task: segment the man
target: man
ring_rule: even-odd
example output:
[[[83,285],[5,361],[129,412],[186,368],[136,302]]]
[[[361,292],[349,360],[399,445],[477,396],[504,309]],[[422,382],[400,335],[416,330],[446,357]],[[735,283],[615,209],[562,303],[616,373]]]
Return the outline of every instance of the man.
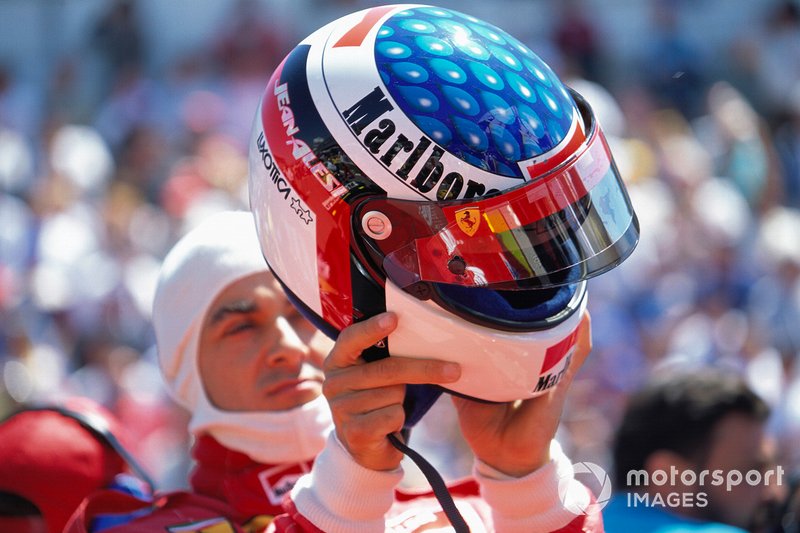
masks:
[[[331,341],[320,340],[300,316],[291,311],[283,294],[261,256],[250,212],[221,212],[210,217],[183,237],[169,252],[162,265],[152,312],[160,365],[171,395],[190,412],[189,428],[195,439],[192,453],[196,463],[190,479],[192,491],[160,494],[150,502],[104,492],[86,500],[70,531],[92,531],[93,518],[126,510],[148,510],[133,520],[108,531],[143,531],[180,525],[188,531],[218,525],[235,532],[242,529],[261,530],[281,509],[280,500],[301,474],[308,471],[315,456],[321,450],[331,426],[330,410],[321,394],[323,376],[320,365]],[[302,340],[291,324],[297,324]]]
[[[281,494],[320,451],[331,422],[329,411],[321,392],[322,374],[320,367],[324,353],[314,352],[299,337],[285,316],[288,304],[258,249],[250,213],[217,213],[176,244],[164,261],[155,298],[153,319],[161,368],[170,392],[191,414],[189,429],[197,438],[193,454],[198,463],[191,477],[195,492],[221,497],[246,513],[265,514],[265,507],[277,509]]]
[[[632,397],[617,432],[613,450],[616,495],[604,512],[607,530],[611,532],[655,532],[690,531],[724,533],[741,532],[752,525],[780,485],[789,481],[782,467],[771,464],[765,428],[769,410],[766,404],[736,375],[708,370],[701,372],[676,372],[657,378]]]
[[[331,342],[320,338],[303,318],[289,311],[284,295],[265,266],[258,246],[250,213],[217,213],[181,239],[164,260],[154,304],[154,322],[162,370],[171,393],[191,412],[190,428],[196,439],[193,452],[197,465],[191,477],[192,492],[157,493],[154,499],[140,499],[106,490],[86,500],[68,532],[132,533],[157,530],[204,531],[216,526],[221,531],[262,531],[281,510],[280,501],[301,474],[310,471],[315,456],[322,449],[331,427],[331,413],[322,394],[322,357]],[[533,409],[526,416],[543,424],[536,451],[537,461],[545,461],[566,386],[539,408],[550,416],[539,417]],[[559,476],[571,476],[567,459],[554,447],[555,460],[529,481],[537,485],[544,479],[549,482],[549,505],[558,493]],[[425,383],[437,382],[438,361],[429,365],[410,359],[410,369],[396,368],[394,399],[401,381],[414,371]],[[352,360],[364,343],[366,322],[343,334],[337,352]],[[360,484],[364,469],[352,462],[342,478],[322,475],[327,486]],[[100,530],[97,519],[108,519],[122,513],[137,513],[124,523]],[[581,506],[588,503],[589,493],[580,485],[569,490]],[[472,481],[459,489],[473,496],[460,505],[477,498],[476,484]],[[536,507],[527,510],[547,518],[553,511]],[[333,386],[352,380],[344,374],[333,378]],[[369,421],[364,428],[371,433],[384,428]],[[300,338],[284,316],[295,322]],[[395,473],[377,475],[396,479]],[[369,494],[371,483],[361,485]],[[575,359],[586,357],[586,348]],[[391,359],[390,366],[403,360]],[[379,370],[385,363],[369,368]]]
[[[123,447],[124,432],[113,415],[96,403],[86,398],[72,398],[62,403],[37,408],[29,407],[14,414],[0,424],[0,531],[19,533],[60,533],[69,518],[84,497],[97,490],[113,486],[120,491],[144,495],[149,493],[149,488],[142,478],[138,480],[127,473],[132,465],[137,473],[144,474]]]

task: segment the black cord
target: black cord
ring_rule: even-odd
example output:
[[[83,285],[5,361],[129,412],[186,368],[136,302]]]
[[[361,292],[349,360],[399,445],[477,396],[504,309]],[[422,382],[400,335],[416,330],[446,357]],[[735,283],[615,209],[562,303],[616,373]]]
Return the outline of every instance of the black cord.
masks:
[[[406,445],[396,434],[392,433],[387,436],[392,445],[397,449],[409,457],[421,470],[431,487],[444,512],[454,529],[456,533],[469,533],[470,531],[468,526],[458,510],[452,497],[448,490],[444,481],[436,469],[417,452]]]

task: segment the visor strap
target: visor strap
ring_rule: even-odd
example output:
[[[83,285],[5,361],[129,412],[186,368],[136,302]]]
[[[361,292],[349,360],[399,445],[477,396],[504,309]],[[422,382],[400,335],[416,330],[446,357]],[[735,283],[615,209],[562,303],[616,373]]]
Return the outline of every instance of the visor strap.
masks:
[[[393,446],[411,459],[422,472],[430,485],[436,498],[454,529],[455,533],[471,533],[468,526],[458,510],[452,496],[449,492],[443,479],[436,469],[421,455],[417,452],[409,447],[400,439],[396,433],[392,433],[386,436]]]

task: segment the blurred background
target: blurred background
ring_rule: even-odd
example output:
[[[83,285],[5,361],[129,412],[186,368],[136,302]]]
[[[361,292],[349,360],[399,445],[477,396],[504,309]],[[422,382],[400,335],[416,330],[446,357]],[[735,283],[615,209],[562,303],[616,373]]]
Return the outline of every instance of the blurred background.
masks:
[[[272,69],[297,42],[318,27],[342,15],[378,3],[353,0],[0,0],[0,417],[21,405],[77,394],[92,397],[113,410],[135,435],[136,452],[164,488],[186,487],[187,451],[186,418],[165,395],[156,363],[149,320],[156,275],[164,254],[185,230],[214,210],[247,207],[247,144],[253,114]],[[800,355],[800,2],[779,0],[461,0],[437,3],[490,21],[525,42],[594,105],[614,151],[642,224],[640,248],[621,267],[590,282],[595,350],[574,385],[559,436],[573,460],[593,461],[608,468],[610,440],[627,396],[663,368],[722,366],[743,374],[774,409],[770,425],[778,447],[778,462],[791,473],[800,467]],[[469,471],[454,445],[436,446],[454,430],[442,402],[416,437],[448,477]]]

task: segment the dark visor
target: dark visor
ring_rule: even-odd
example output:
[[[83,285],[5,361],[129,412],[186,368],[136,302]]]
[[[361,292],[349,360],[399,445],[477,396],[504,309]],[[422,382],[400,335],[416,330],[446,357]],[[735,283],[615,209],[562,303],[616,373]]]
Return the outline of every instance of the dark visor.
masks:
[[[419,281],[506,289],[555,286],[586,279],[606,271],[623,261],[634,250],[639,234],[638,222],[606,142],[584,102],[580,102],[590,119],[589,135],[573,156],[556,168],[536,179],[498,195],[466,201],[425,202],[382,198],[368,200],[358,213],[379,212],[391,223],[391,234],[383,240],[365,239],[383,259],[384,272],[396,284],[403,288]]]

